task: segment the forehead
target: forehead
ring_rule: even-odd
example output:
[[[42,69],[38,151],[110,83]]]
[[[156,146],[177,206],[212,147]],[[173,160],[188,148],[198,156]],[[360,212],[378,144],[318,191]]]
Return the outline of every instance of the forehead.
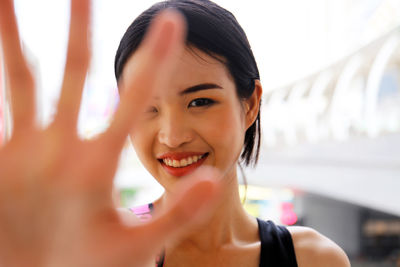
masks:
[[[183,89],[182,87],[186,87],[205,82],[212,82],[224,87],[229,86],[232,82],[232,78],[226,66],[223,62],[223,58],[218,59],[194,47],[187,47],[181,55],[171,78],[171,85]]]
[[[224,62],[223,58],[214,57],[197,48],[189,46],[191,47],[186,47],[180,55],[174,68],[171,72],[171,77],[160,87],[164,87],[155,90],[155,96],[173,93],[178,93],[188,88],[199,84],[210,83],[216,84],[220,87],[232,90],[235,88],[233,79]],[[136,69],[140,65],[138,54],[134,53],[129,59],[123,70],[122,80],[125,80],[127,75],[130,73],[134,73]],[[169,90],[161,90],[167,88]]]

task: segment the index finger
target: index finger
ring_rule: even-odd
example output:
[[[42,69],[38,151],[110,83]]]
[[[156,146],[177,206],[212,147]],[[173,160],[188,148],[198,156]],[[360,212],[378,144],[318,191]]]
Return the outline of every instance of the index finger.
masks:
[[[178,56],[184,48],[185,24],[183,16],[176,11],[168,10],[158,15],[151,24],[144,40],[134,55],[133,61],[130,57],[124,69],[120,84],[122,93],[119,107],[109,129],[105,134],[109,144],[110,144],[118,150],[122,149],[126,138],[140,113],[150,98],[155,89],[163,86],[164,83],[172,73],[173,67],[176,63]]]

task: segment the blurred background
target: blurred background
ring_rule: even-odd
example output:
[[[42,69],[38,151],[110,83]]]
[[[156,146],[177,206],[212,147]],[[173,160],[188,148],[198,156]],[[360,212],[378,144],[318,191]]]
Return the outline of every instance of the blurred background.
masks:
[[[246,32],[259,65],[264,92],[262,116],[263,140],[260,160],[257,168],[244,170],[248,185],[245,205],[250,214],[286,225],[304,225],[313,227],[339,244],[348,253],[353,266],[400,266],[400,0],[314,0],[248,1],[219,0],[215,2],[233,12]],[[128,26],[137,15],[156,1],[96,0],[93,7],[93,58],[83,97],[79,125],[82,138],[90,138],[106,128],[118,103],[118,97],[113,69],[113,59],[120,39]],[[22,36],[24,49],[37,76],[37,96],[39,120],[44,126],[51,121],[59,94],[66,51],[69,15],[69,4],[67,0],[16,0],[16,10]],[[121,205],[127,207],[148,203],[162,194],[162,189],[140,164],[128,141],[122,155],[115,183]],[[4,72],[0,69],[0,144],[6,140],[11,130],[8,98],[4,83]],[[241,193],[246,190],[242,184]]]

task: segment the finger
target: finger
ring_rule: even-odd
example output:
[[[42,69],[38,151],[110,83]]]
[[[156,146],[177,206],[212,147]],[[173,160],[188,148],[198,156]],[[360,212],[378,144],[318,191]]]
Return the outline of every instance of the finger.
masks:
[[[10,0],[0,0],[0,21],[1,43],[3,54],[7,85],[10,90],[14,130],[14,134],[25,131],[34,125],[34,112],[35,108],[34,89],[34,80],[22,51],[14,9],[13,2]]]
[[[90,35],[89,31],[90,19],[90,0],[71,0],[71,13],[68,48],[68,49],[60,99],[58,106],[58,112],[54,121],[61,123],[68,129],[75,130],[79,112],[82,93],[90,60]]]
[[[133,240],[141,240],[142,244],[145,249],[152,248],[156,250],[160,248],[167,242],[171,242],[176,241],[189,233],[192,228],[197,224],[204,222],[212,213],[217,205],[219,198],[219,185],[218,180],[219,175],[215,170],[209,169],[203,169],[192,177],[190,183],[185,185],[180,189],[182,193],[176,198],[167,210],[154,219],[150,223],[132,228],[127,236]]]
[[[121,93],[122,92],[120,104],[118,109],[108,131],[105,136],[109,139],[106,143],[109,143],[118,150],[122,149],[126,137],[156,88],[162,87],[167,78],[171,75],[172,70],[184,45],[185,25],[183,16],[175,11],[168,10],[163,12],[154,19],[144,40],[138,50],[128,61],[123,71],[122,77],[119,83]]]

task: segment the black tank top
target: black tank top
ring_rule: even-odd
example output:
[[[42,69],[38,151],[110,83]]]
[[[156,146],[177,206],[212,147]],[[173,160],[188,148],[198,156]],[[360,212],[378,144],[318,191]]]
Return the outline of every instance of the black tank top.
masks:
[[[292,239],[290,233],[285,227],[276,225],[271,221],[264,221],[257,218],[259,229],[259,233],[261,244],[260,267],[298,267],[297,263]]]
[[[297,263],[293,243],[290,232],[288,231],[286,227],[277,225],[270,221],[265,221],[258,218],[257,219],[261,244],[260,262],[259,267],[298,267]],[[133,212],[143,220],[147,220],[151,218],[151,214],[153,210],[153,205],[151,204],[146,205],[130,209]],[[157,257],[156,266],[159,267],[163,267],[164,263],[164,253],[162,253]]]

